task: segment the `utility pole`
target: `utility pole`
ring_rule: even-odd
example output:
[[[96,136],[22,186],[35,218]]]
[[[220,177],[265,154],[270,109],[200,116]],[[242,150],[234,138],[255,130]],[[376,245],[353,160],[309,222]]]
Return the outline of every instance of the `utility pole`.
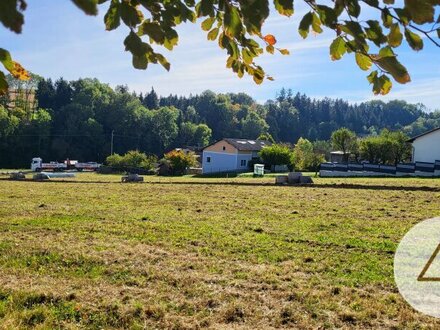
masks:
[[[112,130],[111,135],[111,155],[113,155],[113,150],[114,136],[114,130]]]

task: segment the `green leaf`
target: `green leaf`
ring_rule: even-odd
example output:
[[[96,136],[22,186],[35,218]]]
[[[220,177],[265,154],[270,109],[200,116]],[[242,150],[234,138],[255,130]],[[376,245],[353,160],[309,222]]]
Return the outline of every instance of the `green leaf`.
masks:
[[[201,24],[202,30],[207,31],[209,31],[212,27],[212,26],[215,21],[215,17],[208,17],[208,18],[204,20]]]
[[[434,22],[434,13],[435,15],[434,3],[439,6],[439,3],[434,1],[404,0],[405,8],[414,22],[420,24],[430,23]]]
[[[375,60],[375,63],[384,70],[390,73],[394,79],[398,82],[402,84],[404,84],[410,81],[411,80],[408,72],[406,68],[399,62],[395,56],[393,57],[379,57],[379,58]]]
[[[305,39],[308,35],[310,28],[311,25],[313,20],[313,16],[311,12],[306,13],[300,22],[298,32],[299,30],[299,34]]]
[[[254,58],[251,53],[250,53],[248,49],[246,49],[246,48],[242,50],[242,56],[244,63],[249,64],[251,64],[253,62],[253,58]]]
[[[357,41],[365,43],[365,35],[363,30],[361,26],[358,22],[352,21],[345,21],[345,25],[340,26],[342,30],[343,31],[353,36]]]
[[[274,5],[276,10],[282,15],[290,17],[294,12],[293,4],[293,0],[274,0]]]
[[[132,63],[134,68],[143,70],[147,69],[149,61],[146,55],[141,56],[137,56],[133,55],[133,58]]]
[[[394,57],[395,55],[391,47],[387,46],[382,48],[381,48],[379,52],[379,56],[382,57]]]
[[[140,37],[132,31],[131,31],[124,41],[124,44],[126,48],[126,50],[131,52],[134,56],[141,57],[145,55],[147,53],[152,51],[152,50],[151,46],[143,42],[142,41]]]
[[[121,2],[119,8],[120,16],[123,22],[129,27],[135,27],[140,23],[141,23],[143,19],[143,15],[141,11],[137,9],[137,6],[131,4],[131,3],[124,1]]]
[[[238,38],[242,30],[242,24],[238,8],[232,5],[228,6],[226,6],[225,11],[224,18],[225,32],[226,36]]]
[[[266,50],[268,53],[273,54],[275,49],[274,46],[270,45],[269,44],[266,48]]]
[[[283,55],[290,55],[290,51],[286,49],[278,49],[279,52]]]
[[[139,27],[138,31],[138,35],[147,35],[155,42],[159,44],[163,44],[165,40],[165,34],[160,25],[156,22],[151,22],[147,20],[146,19]]]
[[[322,33],[321,22],[317,14],[315,13],[313,13],[312,16],[312,28],[314,32],[318,33]]]
[[[406,28],[405,29],[405,37],[408,43],[413,50],[418,51],[423,49],[423,41],[419,35]]]
[[[219,28],[215,28],[213,29],[209,32],[207,36],[208,40],[215,40],[217,37],[219,33]]]
[[[170,28],[165,30],[165,39],[163,45],[163,46],[169,50],[172,50],[174,46],[178,44],[178,35],[176,31],[174,29]]]
[[[22,33],[22,27],[24,23],[24,17],[22,13],[26,7],[26,2],[22,1],[17,2],[17,0],[0,0],[0,22],[7,28],[16,33]],[[21,4],[19,7],[19,3]]]
[[[435,31],[437,31],[437,35],[440,39],[440,28],[439,28]]]
[[[205,16],[214,16],[214,1],[212,0],[201,0],[196,6],[196,13],[198,17]]]
[[[393,20],[392,16],[391,16],[388,8],[384,8],[382,11],[381,15],[383,24],[385,27],[390,28],[390,27],[393,22]]]
[[[385,75],[383,75],[379,77],[377,81],[377,88],[379,89],[379,93],[382,95],[385,95],[389,93],[392,87],[392,83],[389,78]]]
[[[9,52],[7,50],[0,48],[0,61],[4,66],[7,70],[11,72],[14,68],[14,62],[13,62]]]
[[[331,28],[334,28],[337,21],[337,16],[335,11],[331,8],[324,5],[317,5],[317,11],[319,15],[321,22],[325,25]]]
[[[400,28],[398,23],[393,23],[390,28],[390,32],[388,36],[388,44],[392,47],[397,47],[401,45],[403,37],[402,33],[400,32]]]
[[[387,42],[387,38],[385,36],[382,31],[382,29],[378,21],[374,20],[368,20],[367,23],[369,26],[369,28],[366,28],[365,31],[368,39],[374,42],[379,48],[381,44]]]
[[[346,53],[346,46],[345,42],[342,37],[336,37],[338,38],[334,39],[330,46],[330,51],[331,59],[333,60],[337,60],[341,59],[344,54]]]
[[[258,1],[252,0],[254,1],[237,1],[240,5],[242,15],[242,19],[248,33],[252,35],[255,34],[259,35],[261,32],[262,25],[269,14],[269,0],[256,0]],[[232,2],[231,0],[226,2]]]
[[[161,54],[156,54],[156,57],[159,63],[168,71],[170,70],[170,64],[165,57]]]
[[[108,10],[104,17],[104,21],[106,26],[106,30],[110,31],[115,29],[120,25],[120,21],[119,4],[118,0],[112,0],[112,1]]]
[[[361,10],[358,0],[348,0],[346,1],[348,13],[352,16],[356,17],[356,19],[359,15]]]
[[[257,71],[253,73],[253,79],[256,84],[261,84],[263,82],[264,78],[264,74]]]
[[[72,0],[74,4],[86,13],[86,14],[91,15],[97,15],[98,11],[98,10],[97,6],[98,2],[97,0]]]
[[[6,94],[8,93],[8,89],[9,87],[5,76],[3,72],[1,70],[0,72],[0,95],[2,94]]]
[[[378,76],[378,72],[377,71],[373,71],[367,76],[367,80],[373,85],[373,91],[375,95],[379,94],[384,95],[388,94],[391,89],[392,85],[391,81],[390,80],[386,75]]]
[[[395,12],[399,18],[405,26],[409,24],[410,18],[409,14],[406,9],[398,8],[393,8]]]
[[[371,67],[372,63],[371,59],[367,56],[361,53],[356,53],[355,56],[356,62],[359,67],[363,70],[369,70]]]

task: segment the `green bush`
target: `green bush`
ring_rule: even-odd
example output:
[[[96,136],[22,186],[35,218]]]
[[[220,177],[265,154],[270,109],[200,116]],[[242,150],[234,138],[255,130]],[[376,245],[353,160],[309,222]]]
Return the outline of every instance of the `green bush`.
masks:
[[[107,157],[106,162],[107,165],[118,168],[137,168],[150,169],[148,170],[154,169],[154,164],[158,161],[156,156],[152,155],[147,155],[143,153],[136,150],[134,151],[129,151],[124,155],[115,154]]]
[[[291,162],[292,153],[290,148],[286,145],[280,144],[273,144],[273,145],[265,147],[260,151],[259,155],[262,160],[265,164],[269,166],[280,165],[289,165]]]

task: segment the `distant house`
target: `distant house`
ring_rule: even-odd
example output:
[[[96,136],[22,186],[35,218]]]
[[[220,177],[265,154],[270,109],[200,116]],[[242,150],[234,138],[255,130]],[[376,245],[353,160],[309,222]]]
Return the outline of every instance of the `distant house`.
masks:
[[[249,170],[249,162],[254,159],[257,160],[259,151],[266,146],[270,145],[271,143],[267,141],[240,139],[226,138],[210,145],[203,149],[202,160],[202,166],[203,174],[226,172],[243,172]]]
[[[330,162],[335,163],[347,163],[348,159],[349,159],[350,153],[348,152],[344,153],[343,151],[333,151],[331,152],[330,153]]]
[[[439,127],[414,137],[408,140],[408,142],[412,143],[412,162],[429,162],[433,163],[437,160],[440,160],[440,127]]]

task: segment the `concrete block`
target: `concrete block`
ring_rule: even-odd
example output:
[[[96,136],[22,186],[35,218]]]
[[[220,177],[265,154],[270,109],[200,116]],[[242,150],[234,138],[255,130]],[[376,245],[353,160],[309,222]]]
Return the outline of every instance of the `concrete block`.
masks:
[[[300,172],[289,172],[288,175],[288,183],[291,184],[299,183],[300,182],[300,178],[302,175],[302,173]]]
[[[288,176],[276,176],[275,179],[275,183],[278,184],[287,184],[288,182]]]

